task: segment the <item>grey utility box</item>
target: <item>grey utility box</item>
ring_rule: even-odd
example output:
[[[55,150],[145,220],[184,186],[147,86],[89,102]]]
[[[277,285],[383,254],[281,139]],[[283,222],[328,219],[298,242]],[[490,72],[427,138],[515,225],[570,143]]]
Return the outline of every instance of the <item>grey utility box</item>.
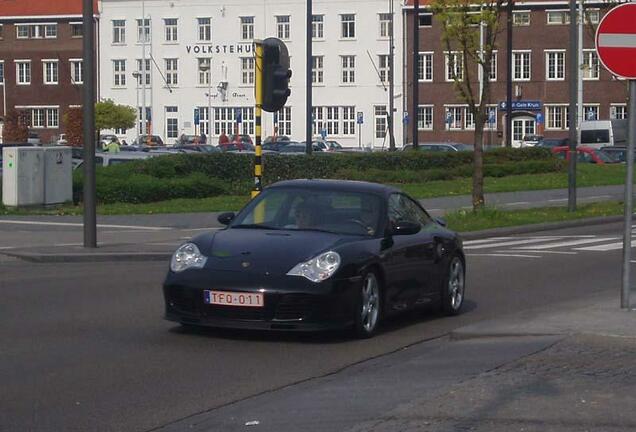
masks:
[[[10,207],[41,205],[44,203],[44,152],[42,148],[38,147],[3,147],[2,178],[2,187],[3,205]]]
[[[44,147],[44,176],[43,180],[44,194],[44,204],[49,205],[60,204],[72,201],[72,153],[70,147],[64,147],[57,146],[53,147]]]

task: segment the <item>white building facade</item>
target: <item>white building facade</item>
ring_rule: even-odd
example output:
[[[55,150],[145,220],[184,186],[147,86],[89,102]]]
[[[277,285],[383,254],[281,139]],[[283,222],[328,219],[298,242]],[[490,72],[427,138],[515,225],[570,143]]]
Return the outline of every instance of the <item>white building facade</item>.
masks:
[[[141,108],[144,97],[142,79],[146,81],[145,98],[151,133],[162,137],[167,145],[173,144],[181,134],[206,134],[215,144],[221,134],[244,133],[254,136],[254,79],[255,69],[253,40],[277,36],[288,46],[293,74],[290,84],[292,93],[285,108],[275,115],[264,113],[263,136],[273,135],[276,126],[277,133],[303,142],[305,136],[306,1],[252,0],[145,0],[145,22],[142,18],[142,0],[100,0],[99,59],[99,98]],[[391,18],[388,0],[341,2],[313,0],[313,120],[315,137],[323,134],[347,147],[368,146],[389,147],[386,116],[389,106],[389,39]],[[402,143],[403,119],[403,28],[399,0],[395,0],[394,26],[395,78],[395,138],[398,145]],[[115,132],[131,143],[141,130],[132,130]],[[146,62],[142,65],[144,34],[146,38]],[[195,120],[195,108],[199,113],[199,125]]]

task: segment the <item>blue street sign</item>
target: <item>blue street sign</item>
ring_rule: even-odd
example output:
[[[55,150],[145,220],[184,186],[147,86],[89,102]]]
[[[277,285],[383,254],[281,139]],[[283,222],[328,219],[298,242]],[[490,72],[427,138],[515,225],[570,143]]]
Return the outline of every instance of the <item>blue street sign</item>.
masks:
[[[541,101],[531,100],[526,101],[522,100],[518,101],[512,101],[512,111],[539,111],[542,109],[542,105]],[[506,110],[506,102],[499,102],[499,109],[503,111]]]
[[[409,124],[410,120],[410,118],[408,114],[405,114],[403,118],[403,123],[405,124]]]
[[[242,111],[240,108],[236,108],[235,111],[235,121],[239,124],[243,123],[242,122]]]
[[[446,118],[446,123],[450,125],[452,124],[452,122],[453,118],[451,113],[449,112],[448,111]]]
[[[361,124],[360,125],[364,123],[364,116],[363,112],[357,112],[357,124]]]
[[[194,111],[194,124],[198,126],[200,123],[200,113],[198,108],[195,108]]]
[[[496,113],[494,109],[490,109],[489,112],[489,116],[488,120],[491,125],[495,123],[496,119]]]
[[[587,120],[594,120],[595,118],[595,114],[593,109],[591,108],[590,108],[587,113]]]
[[[536,116],[536,122],[539,124],[543,124],[544,122],[544,117],[542,113],[538,113]]]

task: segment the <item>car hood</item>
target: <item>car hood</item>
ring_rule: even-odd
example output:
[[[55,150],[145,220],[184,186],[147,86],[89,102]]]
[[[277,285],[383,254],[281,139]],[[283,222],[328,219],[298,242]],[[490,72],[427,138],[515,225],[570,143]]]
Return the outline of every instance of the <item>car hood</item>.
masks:
[[[225,229],[209,235],[205,240],[199,238],[197,242],[202,248],[201,252],[208,257],[206,268],[214,270],[252,272],[273,274],[285,274],[297,264],[313,257],[322,252],[361,239],[356,236],[345,236],[337,234],[309,231],[281,230],[243,229]]]

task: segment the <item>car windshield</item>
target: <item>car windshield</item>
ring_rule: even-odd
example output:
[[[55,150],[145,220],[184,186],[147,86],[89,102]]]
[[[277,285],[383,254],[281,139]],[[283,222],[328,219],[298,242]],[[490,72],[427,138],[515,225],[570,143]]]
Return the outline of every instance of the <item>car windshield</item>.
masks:
[[[265,191],[242,211],[231,225],[231,229],[265,229],[315,231],[321,231],[347,235],[373,236],[378,232],[381,212],[381,198],[371,194],[357,192],[329,190],[316,190],[297,188],[273,188]]]

